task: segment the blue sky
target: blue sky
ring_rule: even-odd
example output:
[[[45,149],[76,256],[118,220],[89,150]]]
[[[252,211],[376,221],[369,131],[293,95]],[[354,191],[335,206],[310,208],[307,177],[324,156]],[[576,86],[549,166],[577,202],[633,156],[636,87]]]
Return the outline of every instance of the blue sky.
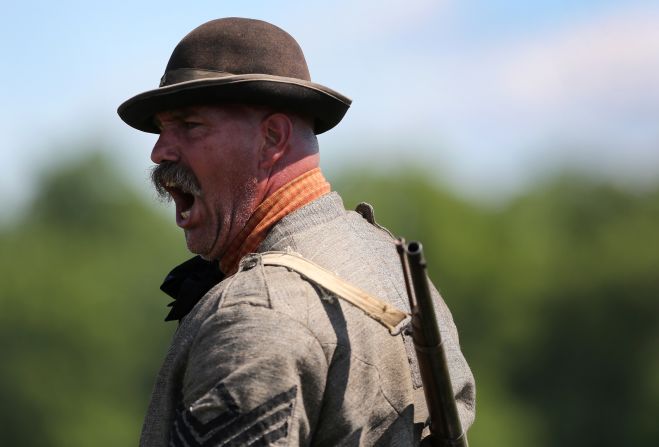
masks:
[[[532,181],[542,172],[557,166],[584,168],[624,183],[645,184],[659,178],[659,7],[648,1],[565,1],[375,0],[322,2],[300,1],[195,1],[187,2],[119,1],[100,4],[64,0],[59,2],[24,1],[3,6],[0,40],[3,61],[0,77],[2,152],[6,174],[0,177],[0,197],[6,211],[28,198],[41,169],[78,155],[83,141],[101,140],[132,179],[143,185],[154,137],[127,128],[116,116],[116,106],[132,95],[156,86],[173,47],[190,30],[207,20],[228,15],[265,19],[289,31],[305,50],[313,79],[351,97],[355,103],[340,126],[320,137],[323,164],[330,173],[361,162],[390,165],[407,156],[436,167],[438,178],[472,196],[507,195]]]

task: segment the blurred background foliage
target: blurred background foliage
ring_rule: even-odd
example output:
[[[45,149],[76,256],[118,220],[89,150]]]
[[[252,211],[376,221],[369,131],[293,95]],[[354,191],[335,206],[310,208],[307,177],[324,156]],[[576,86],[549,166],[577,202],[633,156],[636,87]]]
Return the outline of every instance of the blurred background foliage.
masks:
[[[470,202],[437,183],[430,171],[409,165],[392,172],[355,169],[330,179],[350,209],[363,200],[374,204],[378,221],[397,234],[423,241],[432,276],[451,308],[459,328],[463,349],[477,379],[477,419],[469,434],[472,446],[577,446],[659,445],[659,235],[659,188],[631,191],[579,174],[565,174],[542,180],[515,199],[495,205]],[[188,257],[181,236],[166,214],[130,185],[106,159],[96,154],[46,173],[31,206],[16,220],[0,227],[0,335],[4,354],[0,369],[0,446],[109,446],[136,445],[151,386],[176,324],[163,322],[168,298],[157,289],[167,270]]]

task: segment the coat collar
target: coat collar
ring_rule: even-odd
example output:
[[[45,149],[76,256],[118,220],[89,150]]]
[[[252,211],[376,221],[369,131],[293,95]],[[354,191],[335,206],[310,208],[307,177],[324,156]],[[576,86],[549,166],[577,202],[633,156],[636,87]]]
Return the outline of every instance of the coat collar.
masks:
[[[166,277],[160,288],[164,292],[175,300],[167,305],[172,308],[164,321],[180,320],[187,315],[206,293],[227,276],[220,269],[217,261],[209,262],[199,256],[195,256],[174,268]],[[314,226],[323,224],[344,215],[345,211],[341,197],[335,192],[330,192],[284,217],[272,228],[256,251],[261,252],[270,251],[274,245],[291,235],[302,232]]]

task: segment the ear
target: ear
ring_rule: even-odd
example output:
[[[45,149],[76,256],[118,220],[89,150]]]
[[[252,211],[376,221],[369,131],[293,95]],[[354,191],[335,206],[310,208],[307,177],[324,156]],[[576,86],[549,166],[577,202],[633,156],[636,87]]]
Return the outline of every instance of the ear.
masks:
[[[263,142],[259,156],[259,166],[261,169],[270,170],[276,163],[280,159],[284,156],[289,147],[293,125],[291,120],[286,114],[280,113],[274,113],[265,117],[261,123],[261,130],[263,138]]]

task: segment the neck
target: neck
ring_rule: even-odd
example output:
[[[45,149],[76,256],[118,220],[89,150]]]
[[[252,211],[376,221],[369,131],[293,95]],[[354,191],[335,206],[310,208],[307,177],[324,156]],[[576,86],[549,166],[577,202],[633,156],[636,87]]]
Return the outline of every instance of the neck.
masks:
[[[329,184],[325,179],[319,169],[315,170],[310,170],[283,186],[259,205],[247,222],[245,226],[231,243],[220,261],[220,265],[223,272],[230,275],[236,271],[240,259],[248,253],[255,251],[271,227],[285,216],[312,201],[330,192],[331,188]]]
[[[295,161],[286,163],[285,160],[275,165],[263,185],[263,193],[261,199],[262,202],[273,194],[283,186],[289,183],[303,174],[319,167],[319,157],[317,152]]]

